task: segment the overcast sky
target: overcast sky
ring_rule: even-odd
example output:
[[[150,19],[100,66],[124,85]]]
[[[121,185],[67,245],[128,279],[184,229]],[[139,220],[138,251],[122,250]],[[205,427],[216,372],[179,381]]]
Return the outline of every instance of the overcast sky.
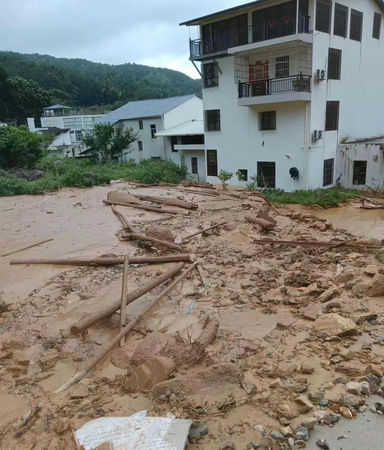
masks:
[[[195,78],[199,75],[188,60],[188,40],[190,31],[192,37],[197,37],[196,28],[180,27],[178,23],[246,2],[233,0],[109,0],[0,0],[0,50],[9,50],[18,52],[47,54],[59,57],[76,57],[88,59],[92,61],[114,64],[133,62],[160,67],[166,67],[182,71]]]

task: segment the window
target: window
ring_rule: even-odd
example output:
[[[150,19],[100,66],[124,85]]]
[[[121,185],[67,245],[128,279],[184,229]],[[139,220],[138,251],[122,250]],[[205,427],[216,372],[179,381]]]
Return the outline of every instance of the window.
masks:
[[[339,114],[339,101],[327,101],[326,108],[326,117],[325,130],[328,131],[338,130]]]
[[[215,63],[208,63],[204,64],[202,68],[203,70],[203,82],[204,88],[216,87],[219,83],[219,79],[217,63],[213,62]]]
[[[138,141],[138,149],[139,151],[143,151],[143,142],[142,141]]]
[[[143,130],[143,120],[139,120],[139,129],[142,130]]]
[[[362,37],[362,35],[363,13],[360,12],[352,9],[351,11],[350,30],[350,39],[357,41],[361,41]]]
[[[366,183],[367,162],[368,161],[354,161],[353,170],[353,184],[356,185],[365,185]]]
[[[289,56],[284,56],[282,57],[277,57],[276,59],[275,78],[288,77],[289,75]]]
[[[207,150],[207,175],[210,176],[218,176],[218,172],[217,155],[217,150]]]
[[[348,15],[348,7],[345,6],[337,3],[335,3],[334,22],[334,35],[340,36],[345,38],[347,37]]]
[[[220,131],[220,110],[206,110],[205,113],[205,123],[206,131]]]
[[[191,173],[194,174],[198,174],[198,158],[196,157],[191,157]]]
[[[81,141],[82,139],[83,133],[82,135],[82,130],[75,130],[75,138],[77,142]]]
[[[380,14],[376,13],[374,13],[373,30],[373,38],[378,39],[380,39],[381,25],[381,21],[382,17]]]
[[[174,146],[178,144],[178,140],[177,136],[172,136],[171,139],[171,144],[172,152],[178,152],[177,148],[176,150]]]
[[[323,187],[328,186],[333,184],[333,180],[334,162],[334,158],[330,159],[324,160],[323,171]]]
[[[332,4],[330,0],[316,0],[316,30],[321,32],[330,33],[331,15],[332,8]]]
[[[260,115],[260,130],[266,130],[264,131],[271,130],[276,130],[276,111],[267,111],[265,112],[261,112]]]
[[[151,136],[152,138],[156,138],[156,126],[155,124],[151,124],[150,127],[151,132]]]
[[[246,169],[238,169],[237,173],[238,177],[238,181],[248,181],[248,170]]]
[[[328,79],[339,80],[340,80],[341,76],[341,67],[342,51],[337,49],[329,48],[328,61]]]
[[[258,162],[257,165],[257,183],[259,187],[275,188],[276,187],[275,180],[275,162]]]

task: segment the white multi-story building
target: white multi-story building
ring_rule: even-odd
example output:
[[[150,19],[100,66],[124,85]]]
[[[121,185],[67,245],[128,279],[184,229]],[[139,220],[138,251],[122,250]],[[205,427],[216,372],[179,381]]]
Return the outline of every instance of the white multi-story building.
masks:
[[[138,135],[137,139],[122,157],[126,160],[133,160],[137,162],[143,159],[162,159],[171,160],[178,164],[185,164],[189,173],[192,177],[201,181],[205,179],[205,172],[203,116],[202,100],[195,95],[182,96],[159,99],[152,99],[130,102],[105,116],[98,122],[111,124],[133,130]]]
[[[275,187],[288,191],[332,186],[342,178],[342,164],[335,164],[338,146],[344,142],[384,136],[384,40],[382,27],[384,7],[382,0],[260,0],[184,22],[180,25],[199,26],[199,38],[190,41],[190,58],[194,64],[200,61],[203,84],[203,96],[207,181],[216,182],[220,169],[236,173],[229,183],[239,184],[254,177],[260,186]]]

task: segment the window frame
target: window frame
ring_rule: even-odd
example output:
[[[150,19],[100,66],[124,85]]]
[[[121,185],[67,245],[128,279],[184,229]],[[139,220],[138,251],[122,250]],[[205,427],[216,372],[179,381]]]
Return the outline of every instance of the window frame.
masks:
[[[247,182],[248,180],[248,169],[238,169],[238,181]],[[243,173],[243,178],[240,177],[240,174]],[[245,171],[245,175],[244,173]]]
[[[323,187],[332,186],[334,183],[334,167],[335,169],[334,162],[334,158],[328,158],[330,159],[325,159],[323,162]],[[331,167],[326,167],[327,163],[331,163]]]
[[[143,130],[144,126],[143,124],[143,120],[141,119],[140,118],[138,122],[139,130]]]
[[[342,53],[342,50],[333,48],[330,47],[328,53],[328,67],[327,76],[329,80],[340,80],[341,78]]]
[[[290,59],[289,55],[284,55],[286,56],[280,56],[275,58],[275,78],[280,78],[289,77],[290,75]]]
[[[178,143],[178,136],[171,136],[171,151],[174,152],[178,152],[178,150],[174,148]]]
[[[368,168],[366,160],[354,160],[353,163],[353,167],[352,184],[357,186],[366,185],[367,175],[367,168]],[[364,183],[356,183],[355,180],[356,178],[361,176],[361,173],[360,173],[356,175],[357,170],[355,169],[361,170],[361,166],[359,169],[356,164],[357,163],[359,163],[359,166],[361,163],[365,163],[361,165],[364,166],[365,171],[364,178]],[[357,180],[360,181],[360,180],[361,179]]]
[[[257,161],[257,183],[258,187],[276,188],[276,162],[274,161]],[[269,165],[271,169],[273,166],[273,175],[269,180],[269,176],[265,177],[263,173],[263,175],[259,174],[264,172],[263,171],[262,165],[268,165]],[[264,177],[263,178],[266,183],[264,186],[260,185],[258,181],[260,177]],[[263,170],[268,170],[268,166],[266,166]]]
[[[339,36],[345,38],[347,38],[348,34],[348,23],[349,9],[347,6],[337,3],[335,3],[334,16],[334,29],[333,31],[334,35]],[[344,16],[345,21],[344,26],[344,31],[341,33],[337,27],[341,28],[342,24],[338,24],[337,21],[337,15],[339,14],[343,14]]]
[[[202,64],[202,73],[203,85],[204,89],[212,88],[215,87],[219,86],[219,73],[217,65],[217,62],[211,62],[207,63]],[[211,73],[208,72],[211,71]]]
[[[350,21],[349,38],[357,42],[361,42],[362,40],[363,28],[363,13],[357,10],[351,8]],[[359,28],[353,30],[353,27],[358,24],[353,22],[356,19],[358,18],[360,19]]]
[[[137,141],[138,143],[138,151],[143,151],[143,141],[139,140]]]
[[[205,110],[205,131],[209,132],[212,131],[220,131],[221,129],[221,114],[220,109],[211,109],[209,110]],[[213,117],[208,117],[211,116]]]
[[[151,134],[151,138],[154,139],[156,138],[155,133],[156,135],[157,129],[156,124],[151,124],[150,127]]]
[[[372,37],[375,39],[376,39],[380,40],[381,32],[382,15],[376,12],[374,12],[373,25]]]
[[[213,149],[207,149],[206,154],[206,162],[207,172],[207,176],[213,176],[217,177],[218,175],[218,161],[217,150]],[[212,172],[212,161],[210,161],[210,156],[213,155],[215,160],[213,163],[214,170]]]
[[[325,130],[326,131],[338,131],[339,127],[340,104],[340,101],[327,101],[326,104]],[[337,109],[334,111],[331,110],[331,107],[337,105]]]
[[[259,114],[259,127],[260,131],[276,131],[277,125],[277,114],[275,110],[273,111],[261,111]]]
[[[330,34],[331,29],[332,15],[332,1],[330,0],[316,0],[316,20],[315,27],[316,31],[324,32],[325,33]],[[328,9],[328,17],[327,24],[324,20],[324,22],[320,22],[320,10],[321,6],[327,7]],[[325,11],[324,12],[322,20],[325,18]]]

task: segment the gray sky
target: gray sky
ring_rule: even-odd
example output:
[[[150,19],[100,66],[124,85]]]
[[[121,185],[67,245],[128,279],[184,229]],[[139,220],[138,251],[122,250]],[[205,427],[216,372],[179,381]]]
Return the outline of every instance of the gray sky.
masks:
[[[8,50],[26,53],[38,53],[61,57],[76,57],[88,59],[92,61],[114,64],[132,62],[180,70],[197,79],[197,72],[188,60],[188,40],[190,31],[192,37],[196,37],[196,29],[177,25],[181,22],[246,2],[233,0],[141,0],[0,0],[0,50]]]

